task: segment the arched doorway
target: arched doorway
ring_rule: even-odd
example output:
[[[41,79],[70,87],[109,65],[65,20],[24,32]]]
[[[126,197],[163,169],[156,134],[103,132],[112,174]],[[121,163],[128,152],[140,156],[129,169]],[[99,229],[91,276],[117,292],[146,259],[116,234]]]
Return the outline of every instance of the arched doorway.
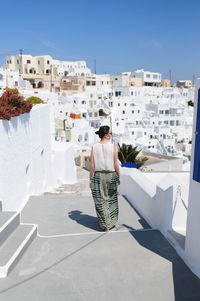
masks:
[[[38,82],[38,86],[37,87],[39,88],[43,88],[44,86],[43,82],[39,81],[41,82]]]

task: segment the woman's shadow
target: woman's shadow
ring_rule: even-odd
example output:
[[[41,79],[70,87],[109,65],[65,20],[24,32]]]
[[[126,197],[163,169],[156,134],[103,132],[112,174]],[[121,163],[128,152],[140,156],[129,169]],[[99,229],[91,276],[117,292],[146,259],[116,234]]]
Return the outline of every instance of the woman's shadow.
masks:
[[[86,214],[83,214],[82,211],[76,210],[74,210],[68,213],[69,218],[70,218],[75,221],[79,224],[96,231],[101,231],[101,230],[98,224],[97,218]]]

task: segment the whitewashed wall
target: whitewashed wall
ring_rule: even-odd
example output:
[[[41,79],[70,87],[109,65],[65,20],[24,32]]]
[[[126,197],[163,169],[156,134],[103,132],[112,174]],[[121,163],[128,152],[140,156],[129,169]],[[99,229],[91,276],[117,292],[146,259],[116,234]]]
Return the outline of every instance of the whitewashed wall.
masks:
[[[35,105],[29,114],[24,114],[20,116],[12,118],[10,121],[0,120],[0,199],[3,205],[3,210],[19,210],[25,203],[30,195],[39,194],[50,189],[58,184],[57,178],[60,178],[59,174],[54,172],[55,168],[53,164],[53,158],[57,152],[56,150],[52,155],[51,144],[49,113],[49,109],[48,105]],[[76,172],[74,168],[73,169],[72,177],[76,177]],[[71,160],[67,162],[73,166],[74,162],[75,161]],[[63,166],[62,161],[59,166]],[[68,171],[66,166],[66,173]]]
[[[56,142],[52,141],[52,146],[51,144],[52,150],[52,158],[53,178],[57,185],[66,184],[72,184],[76,182],[76,168],[74,158],[74,146],[72,143],[60,142]]]
[[[181,171],[183,166],[183,159],[181,158],[175,158],[173,159],[164,161],[156,163],[148,164],[144,164],[144,169],[145,167],[149,170],[156,171]]]
[[[175,230],[185,230],[186,228],[187,209],[188,201],[188,194],[189,180],[188,173],[142,173],[136,169],[126,168],[121,168],[121,184],[119,188],[119,192],[127,197],[128,199],[153,228],[160,230],[165,235],[168,231]]]
[[[195,140],[195,136],[197,113],[197,91],[200,87],[200,80],[198,78],[196,88],[197,86],[195,98],[194,113],[193,135],[192,142],[193,140],[192,147],[191,168],[190,183],[189,202],[188,207],[187,230],[186,235],[185,248],[185,252],[188,260],[191,264],[194,271],[200,278],[200,241],[199,237],[200,225],[200,183],[195,181],[192,179],[193,175],[194,153]]]
[[[119,189],[119,193],[127,197],[127,198],[139,212],[146,220],[152,227],[155,227],[154,217],[153,209],[154,211],[154,206],[156,191],[156,185],[150,180],[144,176],[144,174],[136,169],[132,168],[121,168],[120,177],[121,185],[120,183]]]

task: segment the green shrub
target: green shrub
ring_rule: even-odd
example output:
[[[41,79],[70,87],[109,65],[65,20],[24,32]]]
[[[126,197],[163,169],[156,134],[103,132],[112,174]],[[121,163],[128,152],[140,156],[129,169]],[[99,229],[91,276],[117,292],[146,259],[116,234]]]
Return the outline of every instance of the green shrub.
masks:
[[[31,102],[33,104],[38,104],[45,103],[41,98],[33,96],[29,97],[26,99]]]

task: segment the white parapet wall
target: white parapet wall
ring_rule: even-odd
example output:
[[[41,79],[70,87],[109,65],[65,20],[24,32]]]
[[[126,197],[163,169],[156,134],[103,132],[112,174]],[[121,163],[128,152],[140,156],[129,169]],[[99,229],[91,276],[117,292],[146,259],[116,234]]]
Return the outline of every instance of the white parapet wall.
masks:
[[[65,165],[67,175],[75,181],[76,177],[75,163],[72,157],[73,151],[72,146],[66,147],[65,156],[71,159],[67,161],[66,158],[59,159],[59,166],[63,166],[60,170],[60,174],[55,161],[55,157],[58,157],[59,150],[53,149],[52,151],[50,129],[49,106],[46,104],[41,104],[33,107],[30,113],[21,115],[10,120],[0,120],[0,201],[2,201],[3,206],[3,210],[20,210],[31,195],[39,194],[59,185],[62,181],[66,183],[71,181],[66,175],[64,178],[62,169]]]
[[[71,143],[62,142],[56,141],[52,141],[51,148],[52,146],[52,165],[54,177],[54,181],[58,184],[56,185],[65,184],[71,184],[75,183],[77,179],[76,176],[76,167],[74,157],[74,145]]]
[[[154,216],[154,208],[153,208],[155,201],[156,189],[156,185],[150,180],[144,176],[145,175],[141,172],[134,168],[126,168],[122,167],[121,170],[120,175],[121,183],[119,187],[119,193],[125,196],[133,205],[152,227],[155,227]]]
[[[127,197],[127,198],[152,227],[161,231],[165,236],[168,231],[174,230],[181,231],[186,229],[187,208],[188,200],[188,195],[189,177],[188,173],[144,173],[136,169],[126,168],[122,167],[121,170],[121,183],[119,187],[119,192]]]

